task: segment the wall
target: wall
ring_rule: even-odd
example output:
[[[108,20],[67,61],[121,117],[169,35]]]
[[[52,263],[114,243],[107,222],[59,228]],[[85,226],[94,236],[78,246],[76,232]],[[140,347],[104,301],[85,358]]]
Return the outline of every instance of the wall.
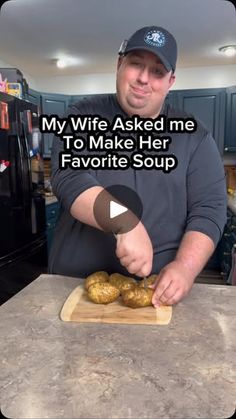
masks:
[[[50,92],[66,94],[79,94],[102,93],[110,93],[115,91],[115,74],[109,73],[95,74],[72,76],[57,76],[46,78],[37,78],[31,87],[42,92]],[[186,89],[224,87],[236,85],[236,65],[226,65],[224,66],[198,67],[190,68],[179,68],[176,73],[176,82],[172,89]]]
[[[176,75],[176,82],[173,89],[188,89],[209,88],[226,87],[236,85],[236,65],[228,65],[226,66],[215,66],[203,67],[185,68],[181,68],[177,70]]]
[[[24,76],[31,88],[42,92],[68,94],[82,94],[105,93],[110,93],[115,91],[115,68],[113,73],[92,74],[73,76],[62,76],[34,78],[24,72]],[[224,87],[236,85],[236,65],[226,65],[222,66],[195,67],[183,68],[178,68],[176,72],[176,81],[172,89],[190,89],[205,88]],[[0,61],[0,67],[13,67],[12,65],[1,60]]]

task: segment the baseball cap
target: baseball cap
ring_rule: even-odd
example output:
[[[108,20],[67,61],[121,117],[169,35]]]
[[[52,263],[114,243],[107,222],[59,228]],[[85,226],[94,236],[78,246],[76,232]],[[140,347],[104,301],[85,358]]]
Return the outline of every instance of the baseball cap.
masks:
[[[127,40],[123,41],[119,50],[119,55],[124,55],[131,51],[138,50],[145,50],[149,51],[158,56],[167,70],[168,71],[172,70],[175,71],[177,56],[177,46],[176,41],[172,34],[164,28],[156,26],[147,26],[149,27],[144,27],[138,30]]]

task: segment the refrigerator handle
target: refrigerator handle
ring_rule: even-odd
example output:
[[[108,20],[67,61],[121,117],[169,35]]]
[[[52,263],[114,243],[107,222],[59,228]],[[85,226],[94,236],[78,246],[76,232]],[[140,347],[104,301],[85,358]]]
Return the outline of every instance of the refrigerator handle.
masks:
[[[33,196],[32,195],[31,202],[31,230],[33,234],[39,233],[38,232],[37,224],[36,209],[35,202],[33,198]]]
[[[26,151],[27,161],[27,166],[29,177],[28,176],[29,182],[29,189],[31,192],[30,200],[31,212],[31,230],[32,234],[34,234],[38,233],[37,223],[36,210],[34,198],[32,189],[32,185],[30,181],[31,171],[30,158],[29,149],[26,132],[25,127],[23,121],[21,122],[22,126],[22,129],[24,145]]]
[[[37,234],[39,232],[38,229],[37,217],[36,208],[34,197],[34,194],[32,188],[32,184],[30,181],[31,179],[29,178],[29,182],[30,182],[29,186],[29,190],[31,190],[31,196],[30,200],[31,202],[31,230],[33,234]],[[31,172],[30,155],[29,146],[28,144],[26,132],[24,124],[22,122],[22,126],[24,137],[24,142],[26,150],[27,156],[28,156],[27,161],[28,172],[31,177]]]
[[[26,153],[27,163],[28,176],[27,176],[29,183],[28,188],[29,186],[30,196],[30,204],[31,210],[30,208],[31,216],[31,230],[32,234],[37,234],[38,232],[37,219],[36,209],[32,187],[31,178],[31,172],[30,155],[29,148],[25,126],[23,121],[22,114],[21,116],[21,123],[23,136],[23,140]]]
[[[30,176],[31,176],[31,172],[30,157],[29,147],[28,145],[27,136],[25,128],[25,126],[22,120],[21,121],[22,127],[23,139],[26,152],[27,160],[27,166],[29,177],[28,175],[29,187],[30,192],[32,188],[32,186]]]
[[[25,188],[24,171],[23,164],[23,153],[20,138],[19,134],[18,133],[16,134],[18,147],[19,153],[20,171],[21,175],[22,189],[24,192]],[[25,196],[23,192],[23,204],[25,208]]]

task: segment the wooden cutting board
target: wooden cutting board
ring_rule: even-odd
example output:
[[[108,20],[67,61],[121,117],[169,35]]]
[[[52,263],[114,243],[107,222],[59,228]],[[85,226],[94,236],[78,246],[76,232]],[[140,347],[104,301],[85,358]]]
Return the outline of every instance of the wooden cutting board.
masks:
[[[96,304],[90,301],[84,288],[83,285],[80,285],[74,289],[65,302],[61,311],[60,316],[61,320],[66,321],[71,321],[83,323],[91,322],[100,323],[138,324],[162,325],[166,325],[170,323],[172,314],[172,306],[161,306],[160,308],[148,307],[138,308],[134,309],[124,306],[120,298],[112,303],[106,305],[104,304]]]

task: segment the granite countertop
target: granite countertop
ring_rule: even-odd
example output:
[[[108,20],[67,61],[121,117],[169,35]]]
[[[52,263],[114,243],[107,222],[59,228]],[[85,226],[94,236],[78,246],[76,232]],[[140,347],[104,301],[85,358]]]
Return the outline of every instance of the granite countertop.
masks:
[[[148,418],[152,419],[171,418],[211,418],[230,417],[235,410],[236,390],[236,287],[201,284],[196,284],[186,299],[173,308],[172,322],[166,326],[104,324],[89,323],[85,324],[62,322],[59,318],[59,313],[67,296],[78,284],[78,279],[53,275],[42,275],[0,308],[1,321],[0,330],[1,375],[0,380],[1,411],[6,417],[19,418]]]

